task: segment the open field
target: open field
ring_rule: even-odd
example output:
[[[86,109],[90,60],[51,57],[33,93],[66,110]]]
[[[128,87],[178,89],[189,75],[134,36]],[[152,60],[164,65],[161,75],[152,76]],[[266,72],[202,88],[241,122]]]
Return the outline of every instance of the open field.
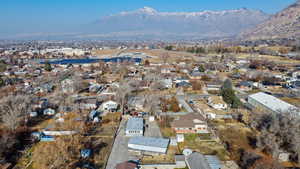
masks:
[[[284,101],[285,101],[293,105],[300,107],[300,98],[294,98],[284,97],[280,99]]]

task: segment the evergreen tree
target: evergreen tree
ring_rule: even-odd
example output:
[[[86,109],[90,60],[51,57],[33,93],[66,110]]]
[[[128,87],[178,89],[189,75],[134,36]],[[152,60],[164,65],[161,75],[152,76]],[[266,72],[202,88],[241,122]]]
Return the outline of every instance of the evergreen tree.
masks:
[[[201,53],[205,53],[205,49],[202,47],[198,47],[196,48],[196,52],[197,54]]]
[[[5,84],[5,83],[2,77],[0,77],[0,87],[4,86]]]
[[[205,72],[205,69],[203,65],[200,65],[198,69],[199,69],[200,72]]]
[[[51,64],[47,62],[46,64],[45,62],[45,66],[44,69],[49,72],[52,70]]]
[[[230,79],[226,79],[223,84],[221,88],[221,92],[220,93],[222,96],[224,101],[228,104],[233,108],[237,108],[241,106],[241,101],[239,99],[235,94],[235,92],[232,87],[232,83]]]

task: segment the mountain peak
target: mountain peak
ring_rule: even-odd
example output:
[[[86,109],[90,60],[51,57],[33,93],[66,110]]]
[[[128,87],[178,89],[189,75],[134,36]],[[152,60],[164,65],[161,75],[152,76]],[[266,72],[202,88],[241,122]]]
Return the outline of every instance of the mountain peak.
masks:
[[[135,10],[123,12],[105,17],[103,17],[97,22],[98,24],[97,28],[91,28],[98,32],[104,32],[113,36],[119,33],[125,36],[149,36],[174,38],[205,38],[232,37],[245,30],[251,28],[264,21],[270,16],[266,14],[257,12],[256,10],[246,10],[246,11],[237,9],[233,10],[215,11],[183,12],[161,12],[149,7],[143,7]]]
[[[158,12],[154,9],[150,7],[145,6],[145,7],[139,9],[138,11],[146,13],[148,13],[153,14]]]

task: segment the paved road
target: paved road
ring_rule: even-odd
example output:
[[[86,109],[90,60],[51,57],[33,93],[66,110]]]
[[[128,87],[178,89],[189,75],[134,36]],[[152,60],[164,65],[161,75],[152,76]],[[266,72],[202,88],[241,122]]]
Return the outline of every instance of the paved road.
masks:
[[[130,160],[136,160],[136,158],[129,155],[128,150],[128,143],[129,137],[126,137],[125,134],[126,121],[128,120],[124,119],[123,119],[120,124],[120,125],[117,136],[114,143],[112,150],[107,163],[106,169],[115,169],[116,165],[119,163],[124,162]]]
[[[184,107],[186,111],[190,113],[194,112],[194,111],[185,100],[184,97],[178,97],[177,95],[176,99],[177,97],[177,100],[179,103],[180,104]]]

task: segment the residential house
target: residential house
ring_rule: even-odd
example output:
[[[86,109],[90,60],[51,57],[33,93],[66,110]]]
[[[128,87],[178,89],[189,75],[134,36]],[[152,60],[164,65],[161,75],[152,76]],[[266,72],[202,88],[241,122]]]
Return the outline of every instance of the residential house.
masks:
[[[172,88],[173,84],[172,80],[170,79],[166,79],[162,80],[162,85],[166,88]]]
[[[181,82],[185,82],[189,83],[189,80],[185,78],[175,78],[174,81],[176,84]]]
[[[210,96],[207,101],[209,106],[210,106],[215,109],[220,110],[222,110],[227,109],[227,105],[223,100],[221,96]]]
[[[33,106],[33,108],[36,109],[45,109],[49,106],[49,102],[48,99],[44,98],[34,98],[33,103],[34,101]]]
[[[188,82],[184,81],[181,82],[177,83],[176,82],[176,87],[179,88],[191,88],[192,86],[192,84]]]
[[[91,83],[93,84],[90,84],[89,88],[89,92],[96,93],[101,90],[101,92],[104,88],[104,86],[100,84],[95,83]]]
[[[203,116],[197,113],[189,113],[189,114],[181,116],[177,119],[174,120],[171,124],[171,125],[173,129],[177,134],[194,133],[209,133],[207,124]]]
[[[166,74],[171,73],[172,69],[169,67],[163,67],[162,69],[161,67],[161,72],[162,74]]]
[[[232,118],[231,114],[230,114],[227,112],[221,110],[217,110],[213,109],[210,107],[205,103],[198,101],[200,102],[195,102],[194,106],[195,106],[197,111],[201,113],[206,119],[230,119]]]
[[[215,82],[210,82],[206,83],[206,89],[209,91],[219,91],[222,85],[221,83]]]
[[[90,149],[82,149],[80,152],[82,158],[89,158],[91,156],[92,152],[92,150]]]
[[[66,79],[61,82],[62,88],[62,92],[65,93],[73,93],[75,89],[74,88],[74,81],[70,79]]]
[[[197,80],[202,78],[205,74],[204,72],[200,72],[199,70],[194,71],[196,70],[193,71],[189,74],[189,78],[193,80]]]
[[[99,105],[99,101],[98,103],[97,99],[84,99],[80,101],[79,100],[80,106],[80,108],[83,109],[93,110],[97,108]]]
[[[101,114],[101,112],[94,110],[92,110],[89,114],[88,118],[89,116],[89,120],[93,121],[94,122],[99,122],[99,117]]]
[[[107,101],[101,104],[100,108],[103,112],[105,110],[108,111],[116,111],[118,107],[118,103],[114,101],[110,100],[108,101]]]
[[[130,118],[127,122],[126,128],[125,130],[126,136],[143,136],[144,130],[144,120],[141,118]]]
[[[128,104],[130,109],[139,110],[143,110],[144,108],[145,99],[146,98],[137,96],[135,97],[131,97],[128,102]]]
[[[253,86],[253,82],[249,81],[244,81],[240,82],[238,85],[237,83],[237,87],[241,89],[243,91],[248,91],[252,90]]]
[[[43,112],[44,115],[54,115],[56,113],[55,110],[48,108],[49,109],[45,109]]]

